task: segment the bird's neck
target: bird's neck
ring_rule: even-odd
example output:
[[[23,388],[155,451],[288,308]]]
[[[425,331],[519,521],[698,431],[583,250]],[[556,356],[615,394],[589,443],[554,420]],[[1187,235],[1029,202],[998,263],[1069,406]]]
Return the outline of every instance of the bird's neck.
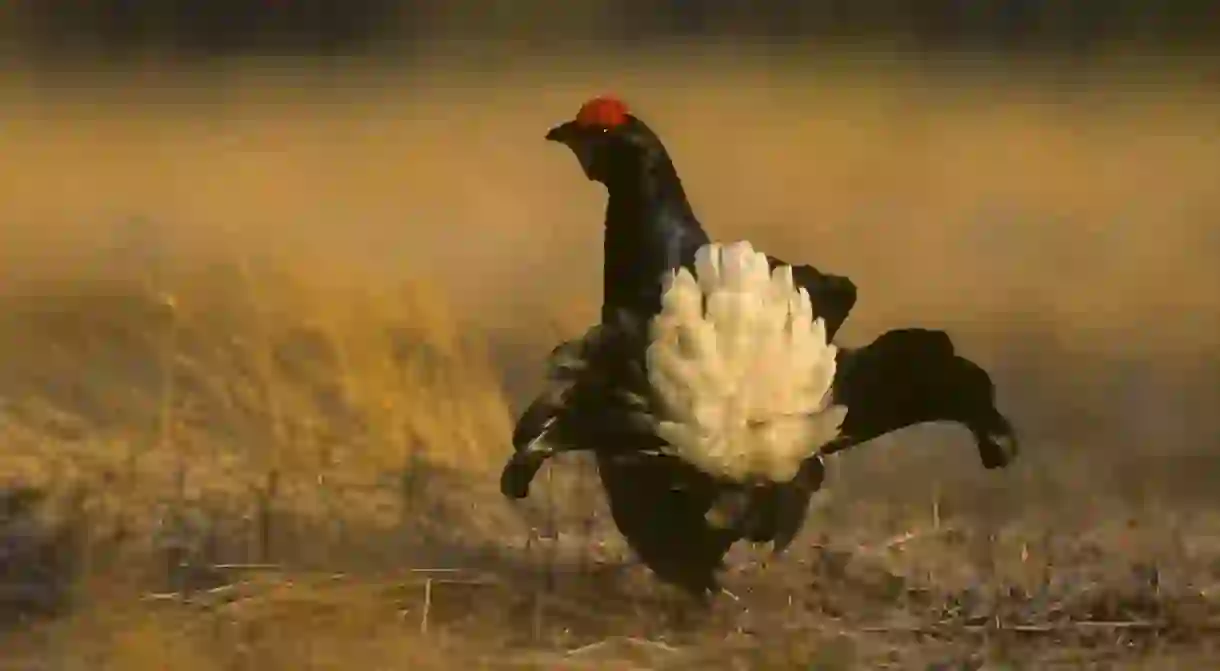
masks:
[[[619,310],[626,310],[637,316],[649,318],[659,310],[661,279],[665,273],[692,263],[695,251],[709,240],[695,215],[676,172],[667,156],[661,155],[646,165],[638,165],[618,172],[606,183],[609,196],[605,219],[604,258],[603,321]]]

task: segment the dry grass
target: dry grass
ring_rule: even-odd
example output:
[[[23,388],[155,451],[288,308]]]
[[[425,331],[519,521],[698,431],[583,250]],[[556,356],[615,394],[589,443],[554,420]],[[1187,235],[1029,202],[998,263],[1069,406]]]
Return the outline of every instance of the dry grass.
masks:
[[[501,75],[493,87],[472,76],[361,76],[323,93],[240,71],[221,89],[186,80],[135,103],[41,91],[11,74],[0,190],[0,483],[34,485],[49,495],[34,517],[15,516],[2,539],[22,539],[24,553],[52,547],[56,561],[8,562],[7,583],[36,586],[32,594],[10,594],[58,615],[19,623],[5,637],[0,668],[228,669],[405,668],[907,668],[947,659],[1052,668],[1155,668],[1171,659],[1201,668],[1220,653],[1207,644],[1220,616],[1220,550],[1214,513],[1216,365],[1220,149],[1214,99],[1184,88],[1136,94],[1086,80],[1071,94],[1026,82],[952,87],[933,75],[786,68],[713,70],[706,67]],[[743,549],[728,579],[736,598],[696,617],[635,571],[616,568],[624,553],[600,511],[589,469],[568,464],[532,505],[513,511],[494,491],[515,404],[531,387],[539,354],[596,314],[600,195],[541,134],[591,90],[618,89],[665,135],[705,222],[719,237],[747,236],[767,248],[856,278],[864,297],[845,335],[852,341],[909,322],[948,324],[967,352],[998,370],[1004,399],[1030,435],[1027,458],[1012,472],[984,475],[962,447],[889,450],[963,440],[961,436],[916,430],[844,457],[800,552],[766,568]]]

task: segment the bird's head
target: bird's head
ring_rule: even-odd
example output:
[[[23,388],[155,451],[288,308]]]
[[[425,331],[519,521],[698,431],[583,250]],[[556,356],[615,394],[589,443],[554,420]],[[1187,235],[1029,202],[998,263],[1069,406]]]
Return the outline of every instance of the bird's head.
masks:
[[[608,185],[620,177],[626,177],[638,172],[651,156],[664,155],[665,151],[656,135],[641,121],[630,113],[626,105],[614,96],[599,96],[584,103],[575,117],[550,129],[546,135],[547,140],[561,143],[568,147],[577,158],[586,176],[591,180]]]

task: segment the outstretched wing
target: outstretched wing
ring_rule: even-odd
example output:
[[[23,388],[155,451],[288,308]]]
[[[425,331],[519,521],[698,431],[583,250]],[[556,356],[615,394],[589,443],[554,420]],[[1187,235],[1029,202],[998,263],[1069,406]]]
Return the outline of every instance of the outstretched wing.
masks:
[[[768,255],[768,261],[772,271],[776,266],[791,265],[794,283],[807,291],[816,311],[815,317],[821,317],[824,321],[828,340],[833,341],[838,331],[847,318],[857,299],[857,287],[848,277],[822,273],[813,266],[790,264],[776,257]]]
[[[839,441],[826,447],[825,452],[832,453],[915,424],[938,422],[951,422],[963,425],[974,434],[980,458],[986,468],[1003,468],[1016,457],[1019,450],[1017,435],[1009,420],[997,409],[994,383],[989,373],[977,363],[960,355],[946,331],[918,328],[888,330],[867,346],[841,351],[834,385],[836,402],[846,404],[848,411]]]

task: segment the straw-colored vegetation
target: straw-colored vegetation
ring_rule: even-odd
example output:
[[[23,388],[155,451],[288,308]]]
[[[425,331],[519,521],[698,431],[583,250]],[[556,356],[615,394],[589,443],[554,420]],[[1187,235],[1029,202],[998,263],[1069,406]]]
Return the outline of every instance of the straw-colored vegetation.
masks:
[[[41,659],[57,669],[166,669],[693,668],[732,659],[738,668],[912,668],[915,659],[1061,660],[1115,659],[1143,669],[1170,654],[1204,669],[1220,582],[1209,503],[1186,496],[1214,458],[1216,397],[1220,147],[1215,101],[1185,88],[1133,95],[1114,83],[1058,93],[1045,83],[951,85],[930,75],[789,68],[627,68],[499,77],[354,75],[345,83],[233,72],[223,87],[182,80],[178,88],[121,96],[39,91],[28,78],[9,76],[0,186],[0,487],[34,486],[47,494],[34,517],[10,520],[10,537],[58,548],[57,560],[8,571],[50,605],[65,604],[56,617],[16,624],[0,643],[0,662]],[[495,492],[517,396],[532,389],[534,365],[554,340],[593,319],[598,291],[601,194],[541,135],[590,93],[620,91],[666,137],[695,202],[713,232],[854,277],[863,296],[845,334],[849,342],[909,323],[948,325],[966,351],[999,371],[1004,402],[1033,430],[1021,468],[984,476],[959,435],[916,433],[847,455],[800,551],[767,569],[737,560],[729,583],[741,599],[694,623],[640,577],[607,568],[623,552],[597,512],[595,486],[572,461],[549,488],[556,505],[512,509]],[[1129,577],[1153,565],[1158,587]]]

